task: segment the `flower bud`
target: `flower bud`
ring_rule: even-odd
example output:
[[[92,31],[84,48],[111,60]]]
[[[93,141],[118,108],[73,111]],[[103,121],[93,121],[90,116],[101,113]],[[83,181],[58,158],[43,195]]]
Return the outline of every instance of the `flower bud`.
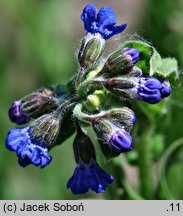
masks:
[[[117,78],[109,79],[105,81],[104,85],[108,90],[114,94],[114,95],[128,98],[132,98],[142,100],[148,103],[153,104],[160,102],[161,100],[162,99],[170,95],[171,91],[171,88],[168,82],[162,82],[156,78],[148,77],[133,77],[128,79],[123,77],[119,77]]]
[[[120,49],[109,56],[101,72],[99,72],[99,75],[104,74],[111,76],[109,75],[119,74],[123,74],[128,73],[131,68],[135,65],[140,58],[140,53],[137,49],[133,48],[126,48],[124,49]]]
[[[162,82],[156,78],[147,78],[143,77],[141,78],[140,78],[138,83],[137,90],[138,97],[142,100],[149,103],[154,104],[160,102],[161,100],[162,99],[169,96],[171,92],[171,88],[169,84],[166,82]]]
[[[33,121],[30,126],[29,132],[31,140],[34,140],[34,143],[40,143],[47,147],[49,147],[56,141],[60,128],[62,117],[61,113],[57,111],[52,112],[54,113],[46,114]]]
[[[130,65],[134,65],[135,64],[139,61],[140,57],[140,53],[139,50],[138,50],[134,48],[127,48],[123,51],[123,55],[125,56],[129,56],[130,60]]]
[[[18,161],[19,163],[22,167],[26,167],[28,165],[33,164],[36,166],[41,166],[42,168],[46,166],[50,163],[52,159],[49,155],[48,153],[51,147],[53,147],[55,141],[56,141],[58,134],[60,130],[60,126],[62,118],[61,113],[56,111],[50,114],[46,114],[33,121],[30,126],[25,127],[21,128],[17,128],[11,129],[8,133],[8,135],[6,141],[6,147],[11,151],[15,151],[18,157]]]
[[[129,132],[132,128],[136,121],[136,118],[134,112],[130,109],[126,107],[122,107],[124,108],[119,108],[113,109],[111,110],[111,114],[108,118],[111,122]]]
[[[93,112],[97,110],[98,111],[101,107],[104,102],[105,102],[106,96],[104,91],[100,90],[95,90],[93,93],[93,94],[88,95],[86,101],[85,103],[84,101],[84,104],[88,111]]]
[[[20,100],[14,102],[11,106],[9,110],[9,116],[11,121],[16,123],[18,124],[22,124],[28,122],[31,118],[35,118],[43,114],[51,111],[58,106],[58,101],[56,97],[52,96],[53,94],[53,92],[52,91],[48,89],[44,89],[44,90],[36,92],[33,93],[26,96]]]
[[[112,123],[111,121],[107,120],[102,120],[98,122],[93,124],[93,127],[97,135],[98,139],[104,140],[103,141],[103,142],[108,144],[110,148],[118,152],[123,153],[131,150],[132,148],[132,138],[130,134],[121,127],[118,126]]]
[[[101,34],[97,34],[93,36],[89,33],[86,37],[84,37],[81,43],[81,46],[78,55],[78,59],[81,66],[83,68],[91,67],[94,64],[99,60],[99,58],[103,52],[105,44],[105,40],[99,35]]]
[[[10,108],[8,114],[9,112],[9,117],[11,121],[17,123],[17,124],[21,124],[26,123],[29,119],[29,115],[25,113],[21,112],[20,108],[21,106],[21,100],[16,100],[18,101],[14,101]]]
[[[85,193],[90,189],[96,192],[97,193],[101,193],[105,191],[108,185],[109,184],[113,182],[113,177],[100,168],[96,161],[95,150],[92,142],[88,136],[84,133],[80,127],[78,122],[76,122],[77,133],[73,145],[75,158],[77,165],[75,169],[74,173],[67,183],[67,188],[70,188],[73,193],[76,194],[81,194]]]

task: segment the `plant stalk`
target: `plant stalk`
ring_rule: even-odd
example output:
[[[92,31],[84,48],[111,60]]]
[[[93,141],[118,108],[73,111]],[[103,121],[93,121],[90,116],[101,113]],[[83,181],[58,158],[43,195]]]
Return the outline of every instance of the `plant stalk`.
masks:
[[[138,163],[139,171],[140,189],[141,195],[146,199],[153,199],[153,190],[152,171],[152,158],[150,144],[150,140],[151,124],[147,123],[143,129],[141,129],[141,134],[139,138],[138,146],[139,159]]]

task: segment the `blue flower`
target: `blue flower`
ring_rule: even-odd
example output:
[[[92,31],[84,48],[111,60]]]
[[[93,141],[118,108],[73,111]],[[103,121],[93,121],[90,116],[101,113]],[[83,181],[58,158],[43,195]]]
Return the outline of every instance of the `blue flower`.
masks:
[[[131,150],[132,148],[132,138],[130,134],[126,131],[123,129],[119,129],[121,130],[114,131],[114,133],[109,140],[109,145],[110,143],[111,148],[119,152],[123,153]]]
[[[105,191],[108,185],[109,184],[113,182],[113,177],[105,172],[106,171],[103,171],[95,161],[91,161],[93,162],[89,164],[79,163],[77,167],[76,167],[73,175],[69,180],[66,187],[71,189],[72,193],[77,194],[81,194],[85,193],[90,189],[96,192],[97,193],[101,193]]]
[[[147,78],[143,77],[141,79],[140,77],[137,88],[137,93],[140,99],[151,104],[154,104],[160,102],[161,100],[162,99],[170,95],[171,91],[171,88],[169,84],[165,82],[162,82],[156,78],[152,78],[148,77]]]
[[[22,112],[21,112],[20,108],[21,104],[21,100],[17,100],[19,101],[14,101],[14,102],[11,106],[9,110],[9,117],[11,121],[15,123],[20,124],[26,123],[29,119],[29,116],[25,114]]]
[[[50,163],[52,159],[48,154],[48,150],[47,147],[40,143],[40,144],[34,142],[34,140],[31,140],[30,135],[30,127],[25,127],[21,128],[16,128],[12,129],[8,132],[8,136],[6,140],[6,146],[9,150],[14,151],[16,151],[18,157],[18,161],[21,166],[24,167],[25,167],[30,164],[34,164],[35,166],[39,166],[39,164],[42,168],[44,167]]]
[[[86,31],[92,34],[94,34],[99,33],[103,38],[107,40],[108,39],[114,35],[122,32],[126,28],[127,24],[123,24],[119,26],[116,26],[117,21],[115,13],[114,13],[110,7],[106,6],[100,9],[100,10],[97,15],[97,10],[95,6],[96,5],[90,4],[84,8],[82,15],[81,13],[81,18],[84,23],[84,27]]]

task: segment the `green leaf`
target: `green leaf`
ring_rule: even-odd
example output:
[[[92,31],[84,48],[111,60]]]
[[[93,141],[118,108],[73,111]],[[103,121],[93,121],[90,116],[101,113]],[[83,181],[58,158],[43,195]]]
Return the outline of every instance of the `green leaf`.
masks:
[[[152,76],[156,77],[160,79],[166,79],[170,81],[170,82],[175,80],[179,76],[178,73],[178,67],[176,59],[172,58],[163,58],[157,59],[157,55],[151,58],[151,62],[150,63],[151,67],[150,72],[150,76]]]

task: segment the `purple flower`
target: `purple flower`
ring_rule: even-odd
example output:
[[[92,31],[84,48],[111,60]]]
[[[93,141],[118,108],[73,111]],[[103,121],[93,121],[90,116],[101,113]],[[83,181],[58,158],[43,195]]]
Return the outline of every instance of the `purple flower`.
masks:
[[[84,23],[84,27],[86,31],[92,34],[94,34],[99,33],[103,38],[107,40],[108,39],[114,35],[122,32],[126,28],[127,24],[123,24],[119,26],[116,26],[117,21],[115,13],[114,13],[110,7],[106,6],[100,9],[100,10],[97,15],[97,10],[95,6],[96,5],[90,4],[84,8],[82,15],[81,13],[81,18]]]
[[[171,88],[168,82],[162,82],[156,78],[150,77],[144,77],[141,76],[137,77],[129,77],[128,79],[123,77],[112,78],[105,81],[105,87],[115,95],[133,99],[137,99],[142,100],[148,103],[153,104],[160,102],[161,100],[162,99],[169,96],[171,92]]]
[[[105,144],[103,145],[108,144],[109,148],[116,151],[116,152],[123,153],[131,150],[133,146],[132,145],[132,138],[129,132],[135,122],[135,116],[132,110],[130,113],[128,110],[129,115],[121,115],[121,118],[116,116],[117,120],[113,120],[111,116],[111,119],[109,120],[101,120],[97,123],[95,123],[94,122],[93,127],[97,135],[98,140],[103,142]]]
[[[169,84],[165,82],[162,82],[156,78],[152,78],[148,77],[147,78],[143,77],[141,79],[140,77],[137,87],[137,93],[140,99],[146,102],[153,104],[160,102],[162,98],[164,98],[170,95],[171,91],[171,88]]]
[[[92,162],[88,164],[82,163],[78,164],[77,167],[76,167],[73,175],[69,180],[67,184],[67,188],[70,188],[73,194],[82,194],[88,192],[89,188],[90,189],[97,193],[101,193],[105,191],[108,185],[109,184],[113,182],[113,177],[105,172],[106,171],[103,171],[95,161],[92,161]]]
[[[126,131],[123,129],[121,129],[115,132],[114,133],[110,138],[109,141],[109,145],[110,143],[111,148],[119,152],[123,153],[131,150],[132,148],[132,138],[130,134]]]
[[[17,153],[18,159],[19,164],[23,167],[25,167],[30,164],[34,164],[35,166],[39,166],[39,164],[42,168],[44,167],[50,163],[52,159],[48,154],[48,150],[46,146],[45,146],[41,143],[36,142],[30,138],[30,127],[24,127],[22,128],[16,128],[12,129],[8,132],[8,136],[6,140],[6,146],[9,150],[14,151]]]
[[[130,56],[131,59],[130,64],[130,65],[134,65],[135,64],[139,61],[140,57],[140,53],[139,50],[138,50],[134,48],[129,48],[129,47],[125,49],[122,54],[125,56]]]
[[[169,83],[165,81],[162,83],[161,97],[162,98],[168,97],[169,96],[171,92],[171,88]]]
[[[22,112],[21,111],[20,106],[21,108],[21,100],[16,100],[18,101],[14,101],[14,102],[11,106],[9,110],[9,117],[11,121],[15,123],[20,124],[26,123],[29,119],[29,116],[26,114]]]

